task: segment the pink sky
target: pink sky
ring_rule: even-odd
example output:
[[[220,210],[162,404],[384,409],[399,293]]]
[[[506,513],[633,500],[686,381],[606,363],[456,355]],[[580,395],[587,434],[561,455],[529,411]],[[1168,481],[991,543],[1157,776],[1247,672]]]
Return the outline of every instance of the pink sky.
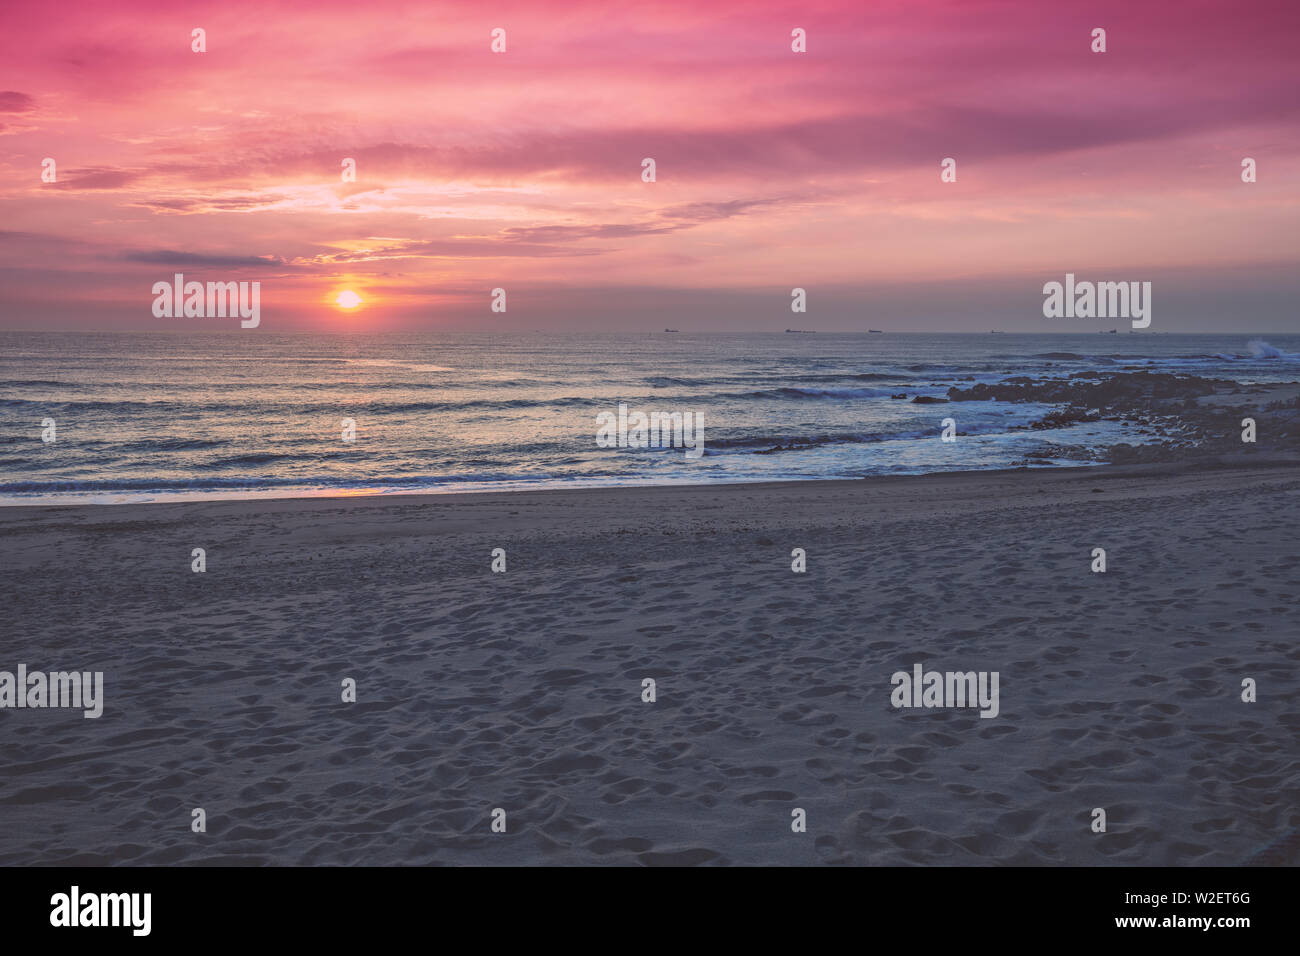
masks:
[[[177,328],[183,321],[153,318],[151,285],[179,271],[198,281],[260,280],[263,328],[553,328],[832,329],[1088,331],[1041,317],[1041,284],[1071,271],[1083,278],[1154,281],[1155,330],[1300,330],[1296,316],[1300,3],[1286,2],[1029,2],[658,3],[119,2],[4,5],[0,27],[0,327]],[[350,314],[329,303],[340,289],[356,289],[366,305]],[[788,303],[792,286],[808,289],[809,314],[793,322]],[[507,289],[509,312],[489,312],[491,288]],[[942,158],[957,159],[958,182],[939,182]],[[1259,182],[1240,182],[1244,156],[1258,160]],[[1092,28],[1107,29],[1107,53],[1089,51]],[[357,160],[357,183],[340,183],[342,158]],[[507,53],[489,51],[493,27],[507,30]],[[792,28],[807,30],[808,53],[790,51]],[[58,182],[41,183],[42,158],[56,159]],[[207,53],[190,52],[193,28],[207,30]],[[641,182],[642,158],[657,160],[657,183]]]

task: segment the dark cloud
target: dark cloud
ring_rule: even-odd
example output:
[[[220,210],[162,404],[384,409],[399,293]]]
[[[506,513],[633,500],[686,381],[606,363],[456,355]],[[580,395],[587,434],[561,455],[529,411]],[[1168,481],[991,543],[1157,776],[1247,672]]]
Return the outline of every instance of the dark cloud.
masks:
[[[189,253],[172,250],[152,250],[150,251],[133,251],[122,254],[119,258],[132,262],[173,266],[206,266],[228,268],[246,268],[250,267],[283,269],[287,264],[285,260],[276,256],[235,256]]]
[[[741,199],[736,200],[713,202],[699,202],[677,205],[660,210],[659,215],[664,218],[693,222],[701,222],[723,220],[742,214],[752,209],[784,203],[786,201],[775,199]]]
[[[132,184],[140,178],[140,173],[129,170],[96,167],[92,168],[58,169],[58,181],[49,185],[53,188],[73,191],[90,190],[113,190]]]
[[[17,91],[0,91],[0,112],[18,113],[31,111],[35,109],[35,101],[31,96]]]

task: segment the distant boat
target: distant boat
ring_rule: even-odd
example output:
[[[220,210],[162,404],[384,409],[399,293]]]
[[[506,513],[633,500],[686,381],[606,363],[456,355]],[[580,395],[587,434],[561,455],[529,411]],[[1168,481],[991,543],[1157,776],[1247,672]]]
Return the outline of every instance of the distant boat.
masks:
[[[666,333],[675,333],[681,330],[670,328],[665,328],[664,331]]]
[[[1005,334],[1000,330],[992,330],[991,329],[990,334]]]
[[[1099,331],[1099,334],[1118,334],[1116,329],[1111,330],[1103,330]]]
[[[868,329],[868,333],[879,334],[883,334],[883,330],[873,329]]]
[[[786,334],[814,334],[815,330],[806,330],[786,329]]]

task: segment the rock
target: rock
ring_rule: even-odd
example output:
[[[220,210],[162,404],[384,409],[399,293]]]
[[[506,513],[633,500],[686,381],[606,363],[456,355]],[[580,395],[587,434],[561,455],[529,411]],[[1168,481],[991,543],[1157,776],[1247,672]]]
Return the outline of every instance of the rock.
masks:
[[[1144,371],[1129,372],[1077,373],[1069,379],[1032,379],[1021,376],[1007,378],[997,384],[977,383],[969,388],[951,387],[947,396],[953,401],[1006,401],[1059,403],[1100,409],[1117,405],[1131,405],[1137,402],[1171,399],[1184,400],[1214,393],[1233,384],[1225,380],[1206,379],[1198,376]]]
[[[1057,428],[1083,422],[1092,422],[1100,420],[1101,416],[1096,411],[1077,406],[1051,411],[1037,422],[1031,423],[1031,427],[1036,429]]]

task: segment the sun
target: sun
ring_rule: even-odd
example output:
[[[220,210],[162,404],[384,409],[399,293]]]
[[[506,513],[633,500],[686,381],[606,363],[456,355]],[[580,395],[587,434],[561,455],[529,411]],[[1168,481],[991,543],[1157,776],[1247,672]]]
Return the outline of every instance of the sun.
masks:
[[[337,295],[335,302],[340,308],[347,310],[353,309],[362,304],[363,300],[355,291],[349,290],[344,290]]]

